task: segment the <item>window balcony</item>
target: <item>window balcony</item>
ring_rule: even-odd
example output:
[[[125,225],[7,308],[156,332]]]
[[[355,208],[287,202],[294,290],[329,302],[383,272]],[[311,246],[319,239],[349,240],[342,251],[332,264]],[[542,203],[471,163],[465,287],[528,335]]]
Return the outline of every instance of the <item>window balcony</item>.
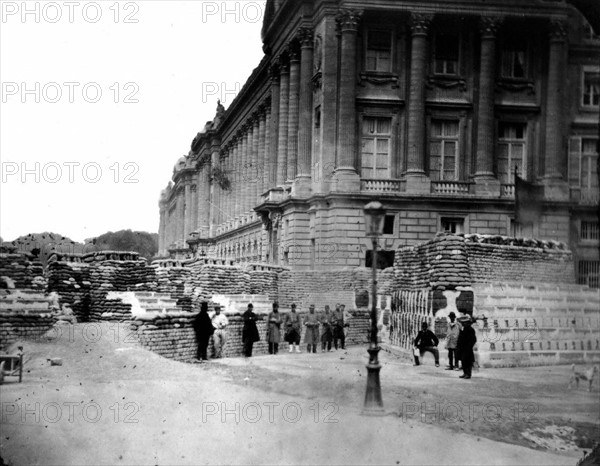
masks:
[[[571,202],[575,202],[581,205],[587,205],[594,206],[599,204],[600,194],[598,189],[590,188],[571,188],[570,193]]]
[[[470,187],[471,183],[467,182],[455,181],[435,181],[431,183],[431,192],[435,194],[456,195],[462,195],[470,193]]]
[[[398,179],[361,179],[361,191],[370,192],[376,192],[391,193],[405,191],[405,181]]]

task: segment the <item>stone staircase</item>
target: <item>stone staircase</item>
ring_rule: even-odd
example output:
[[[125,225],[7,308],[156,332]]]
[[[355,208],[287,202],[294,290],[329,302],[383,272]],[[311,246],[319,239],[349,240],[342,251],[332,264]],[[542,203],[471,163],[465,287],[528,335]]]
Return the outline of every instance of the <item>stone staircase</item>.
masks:
[[[177,300],[171,298],[169,294],[165,293],[151,292],[110,292],[107,297],[109,299],[120,299],[123,303],[131,305],[131,313],[133,317],[162,313],[177,312],[181,311],[181,308],[177,306]]]
[[[221,305],[226,314],[244,313],[247,309],[249,303],[253,303],[253,309],[256,314],[267,314],[272,311],[272,300],[266,295],[238,294],[214,294],[211,299],[212,301]]]
[[[476,326],[480,364],[492,366],[535,365],[596,362],[600,360],[600,290],[578,285],[557,285],[511,283],[474,285],[475,307],[475,315],[485,315],[487,319],[478,321]]]

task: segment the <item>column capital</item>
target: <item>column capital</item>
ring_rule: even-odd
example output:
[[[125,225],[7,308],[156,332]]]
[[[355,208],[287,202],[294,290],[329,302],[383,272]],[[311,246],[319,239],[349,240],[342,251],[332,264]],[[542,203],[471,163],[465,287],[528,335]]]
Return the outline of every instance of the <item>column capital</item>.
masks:
[[[563,41],[566,39],[568,32],[568,25],[566,21],[561,19],[551,19],[549,25],[549,36],[551,41]]]
[[[287,44],[286,48],[289,59],[290,64],[293,63],[299,62],[300,58],[300,53],[299,41],[295,38],[294,38]]]
[[[287,47],[278,55],[277,60],[277,65],[280,77],[283,74],[288,74],[289,72],[289,55]]]
[[[279,82],[280,74],[281,70],[280,69],[280,65],[278,61],[274,61],[269,67],[269,76],[272,83],[276,83]]]
[[[299,41],[302,48],[313,48],[314,40],[314,33],[313,28],[307,27],[300,27],[297,32],[297,37]]]
[[[253,127],[256,128],[259,124],[260,119],[263,112],[261,111],[260,106],[259,107],[252,115],[251,122]]]
[[[433,14],[416,12],[411,14],[410,21],[409,26],[410,24],[411,35],[427,35],[430,26],[433,19]]]
[[[351,9],[340,9],[336,18],[336,20],[341,32],[351,32],[356,33],[358,30],[358,25],[362,16],[363,12],[359,10]]]
[[[498,29],[503,21],[503,17],[497,16],[481,16],[479,20],[479,30],[482,38],[495,38]]]

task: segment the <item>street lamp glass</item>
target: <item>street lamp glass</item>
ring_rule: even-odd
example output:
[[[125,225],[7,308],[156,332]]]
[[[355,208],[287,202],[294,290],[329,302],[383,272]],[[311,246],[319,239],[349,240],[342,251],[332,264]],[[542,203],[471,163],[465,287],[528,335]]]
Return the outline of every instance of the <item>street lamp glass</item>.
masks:
[[[383,234],[384,221],[386,212],[381,203],[377,201],[373,201],[368,204],[364,207],[366,235],[370,237],[377,237]]]

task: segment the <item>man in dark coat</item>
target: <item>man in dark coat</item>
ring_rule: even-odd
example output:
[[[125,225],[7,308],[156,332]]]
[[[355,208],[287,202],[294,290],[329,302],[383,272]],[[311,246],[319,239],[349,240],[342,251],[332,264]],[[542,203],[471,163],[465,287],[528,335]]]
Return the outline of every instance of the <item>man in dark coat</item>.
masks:
[[[309,313],[305,316],[304,325],[306,326],[305,341],[307,345],[307,352],[310,353],[317,353],[317,346],[319,339],[319,324],[320,324],[318,315],[315,312],[315,305],[311,304],[309,307]]]
[[[420,357],[424,357],[423,356],[425,352],[430,352],[434,355],[435,361],[435,366],[439,368],[439,352],[437,348],[439,341],[435,334],[429,330],[427,322],[423,322],[417,336],[414,341],[414,344],[419,350]],[[416,366],[420,365],[419,356],[414,355],[414,360]]]
[[[291,304],[291,312],[286,315],[285,322],[285,341],[289,343],[289,353],[293,352],[293,348],[295,347],[296,352],[300,353],[301,328],[302,324],[300,316],[296,311],[296,304]]]
[[[278,303],[274,302],[272,305],[273,311],[268,315],[267,328],[267,335],[269,354],[278,354],[278,349],[279,343],[281,339],[280,329],[282,321],[281,315],[278,309]]]
[[[338,341],[339,341],[341,349],[345,349],[345,327],[347,326],[345,322],[344,311],[339,303],[338,303],[333,313],[332,318],[332,324],[333,340],[334,346],[337,351],[338,347]]]
[[[321,317],[322,330],[321,339],[321,344],[322,352],[331,351],[333,338],[333,315],[330,311],[330,306],[326,304],[324,313]]]
[[[200,311],[194,319],[193,326],[198,344],[197,359],[205,361],[207,360],[207,349],[210,337],[215,332],[209,315],[208,314],[208,302],[202,302]]]
[[[474,353],[473,348],[477,340],[475,331],[472,327],[472,321],[471,317],[467,315],[459,318],[458,321],[463,326],[458,336],[457,345],[457,353],[462,363],[463,373],[459,378],[467,379],[471,379],[472,368],[474,360]]]
[[[257,317],[253,310],[253,305],[251,302],[243,315],[244,324],[242,334],[242,340],[244,347],[244,353],[246,357],[252,357],[253,343],[261,339],[260,338],[256,324]]]

